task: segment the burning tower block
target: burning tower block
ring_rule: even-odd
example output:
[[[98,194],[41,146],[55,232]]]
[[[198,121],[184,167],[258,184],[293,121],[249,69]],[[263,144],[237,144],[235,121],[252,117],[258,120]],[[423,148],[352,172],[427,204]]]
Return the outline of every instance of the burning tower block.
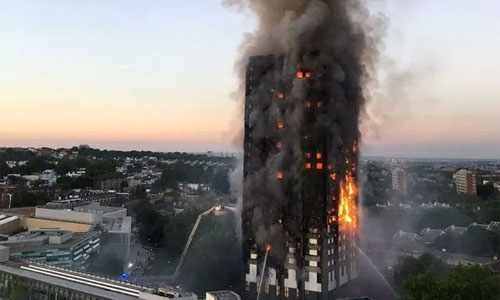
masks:
[[[360,90],[347,79],[342,81],[335,78],[339,69],[349,68],[317,51],[303,51],[298,53],[249,57],[246,74],[243,206],[243,253],[245,288],[242,299],[282,299],[331,299],[349,282],[357,277],[357,252],[355,247],[358,237],[357,182],[358,142],[359,136],[358,123]],[[267,245],[271,248],[264,266]]]

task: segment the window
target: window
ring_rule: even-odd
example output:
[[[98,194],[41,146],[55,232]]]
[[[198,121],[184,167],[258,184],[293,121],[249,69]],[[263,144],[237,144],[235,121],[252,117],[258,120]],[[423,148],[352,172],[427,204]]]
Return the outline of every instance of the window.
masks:
[[[304,77],[304,73],[302,71],[298,71],[297,74],[297,78],[302,79]]]
[[[312,77],[312,73],[310,72],[306,72],[305,77],[307,78],[311,78]]]
[[[317,105],[318,108],[323,106],[323,101],[319,101],[318,100]]]
[[[287,287],[285,287],[284,292],[284,296],[288,298],[289,296],[289,288]]]
[[[278,98],[280,99],[284,99],[284,95],[285,97],[284,93],[280,93],[282,92],[278,93]]]
[[[305,169],[311,169],[311,163],[306,163],[305,165]]]
[[[277,171],[276,174],[276,178],[280,180],[283,179],[283,172],[281,171]]]
[[[277,125],[278,129],[283,129],[284,127],[284,123],[282,122],[278,122]]]
[[[276,285],[276,295],[279,296],[280,294],[280,286],[278,285]]]
[[[311,153],[307,152],[305,154],[305,158],[310,159],[311,157]]]
[[[316,159],[321,159],[322,157],[322,153],[321,152],[317,152],[316,155]]]
[[[323,169],[323,163],[317,163],[316,165],[316,169]]]
[[[266,294],[269,294],[269,284],[265,284],[264,290]]]
[[[306,102],[306,107],[309,108],[311,107],[311,102],[309,101]]]

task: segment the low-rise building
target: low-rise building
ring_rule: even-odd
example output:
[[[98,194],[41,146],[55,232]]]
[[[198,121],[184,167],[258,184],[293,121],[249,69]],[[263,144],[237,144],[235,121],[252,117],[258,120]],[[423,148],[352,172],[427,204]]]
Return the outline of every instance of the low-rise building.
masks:
[[[449,225],[445,230],[445,231],[448,235],[448,233],[459,235],[462,235],[466,233],[468,229],[467,227],[462,227],[453,225]]]
[[[403,243],[417,241],[419,238],[418,234],[409,232],[406,232],[402,230],[400,230],[394,234],[392,238],[393,242],[399,243]]]
[[[446,233],[442,230],[437,229],[425,228],[420,233],[420,235],[419,239],[422,243],[427,244],[431,244],[435,242],[439,237],[445,234]]]
[[[1,241],[0,246],[8,247],[12,258],[21,259],[45,263],[50,265],[54,265],[80,269],[86,265],[88,259],[93,252],[97,252],[100,247],[100,232],[74,233],[70,231],[54,229],[32,229],[9,237],[7,241]]]
[[[56,299],[61,300],[78,299],[101,300],[167,300],[171,299],[180,300],[198,300],[197,294],[189,292],[180,291],[170,288],[146,287],[118,280],[114,280],[72,270],[31,262],[15,260],[8,260],[8,248],[0,248],[0,294],[8,299]]]
[[[487,228],[487,230],[492,232],[499,233],[500,235],[500,222],[498,221],[493,221],[491,222],[490,222]]]
[[[233,291],[227,290],[223,290],[221,291],[216,291],[208,292],[207,291],[205,300],[241,300],[241,296]]]

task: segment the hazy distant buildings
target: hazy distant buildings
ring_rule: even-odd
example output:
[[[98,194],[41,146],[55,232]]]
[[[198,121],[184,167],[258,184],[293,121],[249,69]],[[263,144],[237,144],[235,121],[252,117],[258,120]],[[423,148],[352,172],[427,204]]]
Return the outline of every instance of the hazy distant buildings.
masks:
[[[407,191],[407,175],[405,170],[401,168],[395,168],[392,173],[392,189],[397,192],[401,194],[406,195]]]
[[[122,186],[123,182],[124,184],[125,179],[123,175],[118,173],[114,173],[112,174],[107,174],[95,177],[94,180],[94,189],[99,190],[107,191],[112,190],[119,190]]]
[[[454,174],[457,193],[462,194],[468,195],[472,196],[477,194],[476,187],[476,177],[474,173],[473,172],[466,169],[462,169],[457,172]]]

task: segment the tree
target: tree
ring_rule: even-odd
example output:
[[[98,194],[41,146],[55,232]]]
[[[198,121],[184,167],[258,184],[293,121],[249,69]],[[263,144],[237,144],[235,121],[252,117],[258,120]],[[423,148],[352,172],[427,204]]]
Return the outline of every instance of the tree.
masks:
[[[113,276],[118,276],[122,273],[124,264],[124,260],[117,253],[111,252],[104,252],[102,253],[92,253],[89,259],[89,271]]]
[[[21,207],[34,206],[43,205],[50,201],[50,197],[45,193],[39,192],[16,192],[12,197],[12,207]]]
[[[188,289],[200,294],[213,290],[230,289],[238,290],[241,269],[240,252],[238,245],[238,240],[235,231],[234,217],[230,214],[223,216],[219,216],[209,215],[204,217],[201,222],[190,249],[180,275],[181,279]],[[217,276],[213,276],[214,272],[213,270],[217,270]]]
[[[493,183],[489,183],[484,185],[481,184],[477,185],[477,196],[485,200],[490,199],[497,199],[498,197],[499,191],[494,187]]]
[[[491,256],[499,253],[500,249],[500,237],[498,233],[491,232],[486,229],[479,227],[472,227],[464,234],[463,241],[464,249],[465,253],[478,256]]]
[[[213,186],[215,190],[216,191],[220,193],[227,194],[229,193],[230,186],[228,176],[228,170],[226,169],[219,169],[215,174],[213,181]]]
[[[500,212],[500,199],[496,199],[498,200],[489,200],[481,206],[481,210],[479,212],[479,218],[480,222],[487,223],[488,223],[492,221],[497,221],[499,220]]]
[[[443,278],[439,278],[431,273],[427,272],[416,276],[410,276],[405,281],[405,285],[406,293],[403,298],[405,300],[457,299],[464,300],[488,300],[499,299],[500,291],[500,276],[491,272],[487,268],[477,265],[469,265],[467,266],[457,266],[449,272]]]
[[[438,278],[433,274],[428,271],[418,275],[408,277],[405,281],[405,288],[407,292],[403,298],[403,300],[448,300],[451,298],[446,298],[442,287],[440,283]]]
[[[147,200],[147,191],[145,187],[141,185],[138,185],[132,190],[131,195],[133,199]]]
[[[400,258],[394,269],[394,278],[395,282],[398,287],[402,287],[404,283],[407,278],[421,275],[427,272],[434,276],[441,275],[446,269],[446,265],[440,260],[436,257],[428,253],[424,253],[418,258],[414,258],[409,256]]]
[[[162,241],[164,237],[164,221],[162,217],[154,208],[149,202],[145,201],[141,201],[132,207],[136,217],[135,219],[138,230],[138,234],[139,238],[143,244],[157,247]]]
[[[41,157],[35,157],[31,159],[26,163],[26,172],[29,174],[35,173],[39,173],[47,169],[54,169],[55,165],[47,161],[45,158]]]

